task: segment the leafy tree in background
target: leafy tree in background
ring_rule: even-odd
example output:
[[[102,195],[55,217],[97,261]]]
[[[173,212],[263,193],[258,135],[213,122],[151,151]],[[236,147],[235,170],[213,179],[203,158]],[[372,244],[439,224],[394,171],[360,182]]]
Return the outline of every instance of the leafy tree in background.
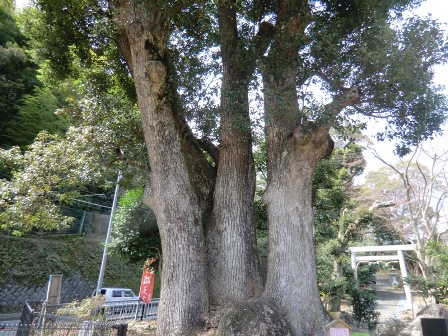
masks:
[[[50,230],[62,228],[73,219],[61,215],[58,204],[69,203],[74,196],[78,195],[80,186],[103,180],[107,175],[95,166],[100,159],[96,150],[92,151],[92,147],[86,146],[92,133],[90,129],[84,129],[82,133],[78,133],[76,129],[70,129],[65,138],[44,132],[40,133],[28,151],[22,153],[17,146],[8,151],[0,151],[0,158],[5,166],[13,171],[11,180],[2,180],[0,186],[0,229],[18,235],[35,230]]]
[[[322,160],[316,169],[313,179],[313,204],[315,216],[315,233],[318,269],[319,289],[324,296],[326,307],[330,312],[340,311],[340,300],[346,296],[352,297],[352,302],[357,305],[354,309],[359,310],[360,297],[371,302],[371,294],[363,293],[364,289],[357,289],[353,280],[350,259],[347,249],[349,245],[364,243],[363,233],[368,229],[376,228],[378,219],[373,212],[375,208],[363,209],[358,207],[357,197],[360,189],[355,185],[355,178],[361,175],[365,166],[365,162],[362,152],[363,148],[353,142],[348,142],[345,146],[336,148],[329,159]],[[370,318],[366,315],[361,318],[359,311],[356,316],[357,321],[364,322]],[[371,283],[368,278],[365,284]]]
[[[225,335],[242,326],[234,316],[246,318],[240,335],[254,335],[250,322],[268,312],[274,315],[269,327],[274,334],[323,335],[325,314],[318,293],[313,238],[312,178],[317,164],[331,153],[334,145],[329,133],[331,128],[358,128],[358,117],[387,117],[388,127],[378,136],[401,139],[397,152],[406,154],[407,148],[438,131],[446,113],[445,99],[432,83],[432,67],[447,58],[443,36],[436,22],[414,18],[396,24],[404,10],[419,2],[410,0],[349,2],[339,0],[238,2],[229,0],[215,2],[125,1],[96,2],[39,0],[38,4],[42,41],[38,51],[49,59],[58,74],[75,76],[78,69],[95,67],[103,60],[102,72],[93,72],[91,97],[99,97],[98,87],[105,89],[111,102],[132,106],[132,92],[136,93],[141,118],[142,132],[148,161],[133,153],[141,153],[142,141],[134,152],[122,137],[90,138],[96,145],[105,145],[104,156],[132,167],[149,167],[150,172],[139,176],[145,178],[145,202],[156,215],[164,255],[161,298],[157,334],[162,335],[198,335],[209,312],[218,321],[223,308],[235,307],[220,321],[217,334]],[[267,207],[268,228],[267,283],[262,283],[256,249],[253,219],[253,202],[255,177],[248,92],[256,69],[262,77],[266,149],[267,185],[263,199]],[[129,114],[100,114],[102,121],[118,126],[124,122],[121,134],[135,135],[127,125]],[[86,100],[71,112],[100,122],[92,111],[101,112],[101,107]],[[221,80],[219,108],[213,102],[215,90],[212,77],[217,74]],[[120,87],[127,99],[112,99],[111,87]],[[311,84],[327,94],[324,100],[308,89]],[[191,129],[187,120],[208,127]],[[135,92],[129,86],[128,70],[132,76]],[[118,85],[107,85],[116,77]],[[249,311],[257,311],[252,317],[245,315]],[[127,160],[129,154],[140,160]]]
[[[349,141],[345,146],[336,148],[330,158],[322,160],[317,167],[313,179],[313,200],[315,233],[317,261],[317,269],[319,289],[325,304],[325,308],[331,312],[339,311],[341,298],[347,294],[352,284],[349,277],[342,273],[342,263],[346,256],[344,241],[354,237],[357,230],[351,230],[347,227],[350,223],[347,217],[348,212],[353,213],[353,202],[352,198],[355,194],[354,179],[362,170],[365,165],[361,147]]]
[[[4,0],[0,4],[0,96],[0,147],[7,148],[14,146],[19,146],[23,149],[28,145],[32,143],[39,132],[45,130],[51,133],[63,133],[67,127],[66,121],[55,113],[64,103],[64,98],[58,96],[57,89],[44,84],[44,79],[38,65],[39,61],[30,56],[30,40],[22,33],[23,29],[18,21],[13,2]],[[8,176],[8,171],[0,172],[3,177]]]
[[[93,185],[101,186],[105,190],[111,188],[116,173],[108,168],[113,162],[118,168],[127,167],[125,176],[131,185],[142,185],[147,168],[141,146],[142,136],[140,123],[135,105],[124,98],[122,91],[115,89],[96,98],[89,95],[90,87],[74,83],[70,103],[60,112],[70,117],[72,124],[64,135],[41,132],[29,149],[23,153],[18,147],[0,151],[3,167],[12,171],[11,177],[7,180],[2,180],[0,184],[0,227],[18,235],[37,229],[53,230],[65,225],[72,219],[64,217],[58,210],[60,205],[73,203],[74,198]],[[127,151],[130,145],[132,148],[124,158],[119,148]],[[124,128],[130,131],[125,134],[119,131]],[[83,80],[81,75],[79,81]]]
[[[40,48],[39,40],[32,39],[46,30],[41,25],[39,12],[32,8],[25,8],[19,15],[20,27],[26,31],[30,47],[36,61],[40,65],[39,76],[44,87],[36,89],[36,93],[25,97],[24,104],[18,115],[9,128],[10,134],[18,136],[16,145],[25,145],[43,127],[48,131],[39,135],[34,143],[24,152],[15,147],[8,151],[1,151],[0,155],[8,182],[4,179],[0,185],[1,207],[0,226],[8,232],[17,235],[40,229],[51,230],[60,228],[74,219],[62,216],[59,210],[60,205],[74,205],[73,199],[96,185],[105,190],[109,190],[116,177],[116,171],[109,169],[112,164],[116,168],[127,167],[124,175],[131,186],[144,184],[141,179],[148,170],[144,151],[142,130],[138,111],[133,100],[132,90],[127,92],[127,85],[119,78],[120,73],[106,74],[109,64],[106,58],[96,58],[91,68],[82,67],[80,62],[73,63],[71,68],[76,69],[76,76],[56,77],[49,68],[48,61],[35,51]],[[58,116],[53,115],[57,108]],[[67,122],[72,125],[67,129]],[[60,131],[66,129],[65,135]]]
[[[404,280],[413,288],[424,291],[424,293],[429,293],[435,299],[435,303],[440,303],[447,304],[448,302],[448,247],[445,243],[437,241],[429,241],[425,246],[425,255],[433,259],[433,277],[429,279],[417,275],[409,276]]]
[[[20,108],[18,113],[5,130],[5,135],[11,140],[14,145],[24,148],[33,142],[40,131],[45,130],[51,134],[62,133],[67,129],[67,121],[55,114],[55,111],[61,107],[61,104],[51,91],[47,88],[36,88],[33,95],[25,95],[23,98],[23,104]]]
[[[10,147],[15,142],[6,133],[7,128],[18,114],[21,106],[21,99],[27,94],[32,94],[36,85],[38,85],[38,81],[36,78],[36,71],[37,67],[29,58],[25,52],[26,40],[20,31],[14,16],[14,6],[11,0],[2,0],[0,3],[0,147]]]
[[[114,218],[114,235],[111,242],[111,250],[124,256],[132,262],[138,262],[142,264],[148,259],[155,258],[155,263],[151,265],[158,270],[158,264],[161,258],[162,253],[160,243],[160,238],[155,217],[151,210],[143,204],[143,188],[138,188],[127,192],[120,198],[117,211]]]

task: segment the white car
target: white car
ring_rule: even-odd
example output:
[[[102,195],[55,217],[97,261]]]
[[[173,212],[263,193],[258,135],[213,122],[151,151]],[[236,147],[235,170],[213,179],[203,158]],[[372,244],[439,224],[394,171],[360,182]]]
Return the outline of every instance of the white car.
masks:
[[[106,311],[108,312],[108,316],[114,316],[120,318],[128,318],[133,317],[136,313],[138,309],[139,305],[139,297],[135,295],[131,289],[125,288],[101,288],[100,293],[100,297],[103,297],[105,302],[102,306],[102,315]],[[96,290],[93,290],[92,297],[96,296]]]
[[[133,291],[131,289],[125,288],[101,288],[100,292],[99,294],[103,296],[104,296],[105,302],[114,302],[121,301],[119,302],[128,301],[138,301],[139,297],[135,295]],[[96,290],[94,290],[91,297],[96,296]]]

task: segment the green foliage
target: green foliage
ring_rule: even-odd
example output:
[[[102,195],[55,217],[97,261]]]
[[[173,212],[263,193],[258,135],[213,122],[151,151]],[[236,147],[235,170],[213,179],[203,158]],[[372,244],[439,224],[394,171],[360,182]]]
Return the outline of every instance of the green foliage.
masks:
[[[362,290],[354,289],[349,257],[347,250],[348,245],[358,239],[358,233],[373,223],[373,214],[367,210],[355,211],[353,178],[362,172],[365,164],[361,147],[350,142],[344,147],[335,149],[333,155],[319,164],[315,172],[313,180],[313,203],[315,214],[315,236],[317,245],[316,251],[317,257],[318,284],[321,295],[332,309],[337,309],[331,304],[347,296],[352,297],[353,305],[357,305],[357,310],[367,300]],[[364,268],[360,267],[358,276],[361,285],[370,284],[373,271],[369,269],[364,273]],[[363,323],[372,318],[373,311],[364,316],[358,315]],[[367,304],[365,308],[375,309]]]
[[[15,143],[5,135],[6,128],[18,113],[21,105],[21,99],[27,94],[32,94],[35,86],[39,84],[36,78],[36,65],[30,61],[23,48],[24,39],[19,30],[12,15],[5,12],[4,8],[0,6],[0,22],[3,27],[0,27],[0,126],[0,147],[9,147]]]
[[[356,176],[362,173],[365,162],[362,153],[362,148],[352,142],[348,142],[344,147],[336,148],[331,157],[320,162],[315,171],[313,178],[313,203],[315,218],[315,235],[317,242],[324,242],[332,238],[337,237],[339,232],[345,232],[349,223],[355,220],[348,217],[347,210],[354,209],[354,204],[352,198],[354,195],[353,181]],[[354,213],[350,216],[356,217]]]
[[[7,42],[11,42],[19,45],[23,45],[25,41],[24,42],[24,37],[20,31],[16,23],[14,16],[14,4],[10,1],[6,1],[2,0],[0,3],[0,45],[4,46]]]
[[[32,143],[39,132],[45,130],[51,133],[62,132],[68,127],[63,120],[55,114],[56,109],[62,106],[62,102],[55,97],[50,87],[42,88],[42,84],[38,79],[38,66],[32,59],[33,52],[29,50],[29,40],[23,35],[17,19],[13,11],[2,5],[0,9],[0,117],[1,124],[0,147],[7,148],[15,145],[23,148]],[[7,175],[8,172],[1,172]]]
[[[14,169],[11,180],[0,180],[0,229],[18,235],[37,229],[51,230],[63,227],[72,220],[63,216],[58,209],[58,204],[69,203],[74,196],[79,194],[79,190],[82,184],[87,185],[100,181],[107,177],[98,165],[102,161],[94,149],[86,145],[92,135],[92,130],[85,128],[81,134],[75,129],[69,129],[66,138],[42,132],[30,147],[30,150],[22,154],[19,149],[15,147],[10,150],[0,150],[0,162]]]
[[[413,1],[369,1],[357,2],[335,1],[324,1],[327,5],[326,10],[317,11],[312,35],[311,46],[312,53],[316,60],[314,64],[319,70],[324,72],[329,85],[336,83],[347,86],[356,86],[362,93],[361,104],[356,108],[349,108],[341,120],[357,125],[357,119],[352,117],[359,112],[367,116],[388,116],[388,126],[378,134],[378,139],[402,139],[397,149],[398,154],[405,154],[409,145],[413,145],[431,136],[431,132],[440,132],[440,124],[446,117],[447,106],[445,97],[440,94],[440,88],[435,87],[432,82],[434,64],[446,60],[447,54],[445,39],[440,24],[430,19],[411,18],[406,20],[401,19],[401,11],[408,6],[412,7]],[[392,26],[392,14],[397,22]]]
[[[51,230],[68,224],[71,219],[63,216],[59,211],[59,205],[68,203],[84,189],[90,189],[94,185],[108,189],[111,185],[108,181],[115,180],[116,173],[109,167],[113,165],[124,172],[123,185],[130,188],[143,184],[142,179],[148,169],[139,111],[118,73],[110,74],[106,58],[92,54],[93,68],[83,68],[80,63],[74,62],[73,66],[78,65],[78,77],[74,80],[69,78],[61,82],[51,77],[43,61],[42,78],[46,84],[46,88],[37,90],[37,94],[27,98],[18,118],[16,128],[9,131],[13,135],[20,135],[22,144],[33,137],[34,133],[40,129],[44,128],[51,132],[57,132],[64,128],[66,121],[73,125],[67,131],[65,135],[42,132],[24,154],[16,148],[0,151],[0,159],[7,171],[2,171],[0,186],[0,227],[15,234],[19,234],[33,230]],[[54,109],[62,107],[55,117]],[[35,124],[36,119],[40,121],[39,125]]]
[[[254,201],[254,218],[255,224],[258,230],[267,230],[268,219],[267,216],[267,210],[265,205],[262,199],[261,198]]]
[[[375,311],[377,304],[376,293],[370,290],[366,290],[357,287],[353,287],[351,291],[351,295],[353,307],[353,316],[354,320],[366,325],[369,330],[374,330],[378,324],[379,312]]]
[[[350,266],[348,262],[348,256],[345,254],[335,253],[339,246],[337,239],[332,239],[326,244],[319,244],[316,251],[317,269],[319,283],[318,283],[319,291],[323,299],[328,302],[335,298],[343,298],[348,293],[348,289],[353,285],[350,277],[339,277],[335,278],[333,274],[333,268],[334,266],[333,261],[336,256],[341,257],[341,262],[346,270],[345,274],[350,274]]]
[[[437,303],[441,303],[448,304],[448,246],[442,242],[430,241],[426,243],[424,250],[427,256],[433,258],[434,262],[433,267],[433,277],[430,279],[426,279],[421,276],[410,276],[404,279],[412,288],[420,290],[435,297]]]
[[[425,245],[425,253],[430,257],[434,258],[434,273],[438,276],[448,278],[448,247],[445,243],[436,241],[428,241]]]
[[[101,18],[97,13],[104,13],[103,9],[97,1],[72,1],[68,4],[64,4],[58,1],[48,1],[44,2],[36,2],[39,11],[28,9],[39,17],[33,19],[34,28],[31,33],[34,34],[33,38],[38,44],[34,45],[34,49],[39,52],[43,59],[47,59],[51,61],[52,67],[56,70],[55,74],[66,76],[76,72],[76,65],[73,64],[72,59],[74,54],[79,55],[84,65],[88,66],[92,63],[90,50],[93,44],[96,49],[106,47],[110,42],[106,28],[111,28],[106,24],[107,20]],[[99,35],[103,35],[102,39],[91,40]]]
[[[392,226],[388,225],[389,223],[383,218],[376,216],[372,220],[372,225],[370,226],[373,230],[373,235],[375,244],[380,245],[398,245],[403,243],[403,240],[401,236]]]
[[[152,265],[157,271],[161,255],[161,244],[156,219],[153,213],[143,202],[143,188],[138,188],[129,191],[120,198],[119,205],[114,218],[114,235],[111,242],[111,251],[119,254],[127,258],[132,262],[138,262],[142,264],[148,259],[153,258],[157,259]]]
[[[25,95],[23,99],[23,104],[19,110],[18,115],[11,121],[10,125],[5,131],[5,136],[9,138],[14,144],[23,148],[32,143],[40,131],[45,130],[52,134],[58,133],[63,134],[67,128],[67,124],[65,120],[58,116],[55,112],[61,106],[58,100],[48,88],[36,88],[34,95]]]

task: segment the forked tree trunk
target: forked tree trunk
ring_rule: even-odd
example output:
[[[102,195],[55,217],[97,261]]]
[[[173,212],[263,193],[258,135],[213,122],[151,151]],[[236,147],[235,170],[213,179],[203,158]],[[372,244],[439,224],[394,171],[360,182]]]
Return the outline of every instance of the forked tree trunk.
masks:
[[[267,207],[268,219],[268,266],[266,283],[263,297],[276,307],[288,320],[295,335],[300,336],[311,335],[324,336],[324,309],[318,293],[313,233],[312,182],[315,167],[331,147],[325,132],[320,132],[317,126],[307,122],[306,117],[302,115],[297,101],[296,84],[295,57],[288,61],[289,55],[297,54],[297,38],[287,35],[286,42],[280,37],[271,47],[270,54],[267,60],[263,75],[265,105],[266,135],[266,148],[268,179],[267,189],[264,198]],[[288,22],[295,28],[303,26],[302,18],[299,16]],[[287,22],[288,13],[283,13]]]
[[[162,244],[163,256],[161,302],[158,313],[158,321],[157,334],[161,336],[195,335],[204,323],[208,307],[205,252],[202,215],[204,200],[211,189],[209,183],[200,184],[208,179],[208,175],[201,176],[201,162],[188,162],[194,157],[193,148],[181,132],[179,121],[167,95],[168,86],[167,81],[168,67],[165,55],[169,29],[165,22],[165,13],[152,1],[125,1],[116,3],[115,17],[118,27],[119,43],[129,65],[134,79],[141,114],[151,173],[151,178],[145,190],[145,203],[154,211],[158,225]]]
[[[296,90],[296,75],[294,62],[288,64],[278,59],[286,59],[285,54],[290,48],[279,40],[271,49],[271,57],[268,61],[263,76],[266,128],[265,126],[268,179],[267,189],[264,198],[267,207],[268,219],[268,263],[267,278],[263,297],[276,307],[288,319],[294,334],[298,336],[313,335],[317,336],[324,335],[325,316],[324,309],[318,292],[313,231],[312,180],[315,168],[320,160],[332,152],[333,143],[328,134],[328,127],[320,127],[312,122],[307,121],[298,104]],[[278,66],[279,61],[282,66]]]
[[[351,89],[342,95],[334,98],[333,102],[322,107],[330,118],[320,124],[307,120],[306,115],[302,114],[296,97],[295,70],[293,65],[276,68],[271,73],[268,67],[263,75],[265,95],[266,133],[266,149],[268,176],[268,184],[265,196],[269,221],[268,270],[266,285],[263,297],[276,306],[279,311],[287,316],[295,335],[325,335],[324,326],[328,316],[324,309],[318,293],[313,230],[314,216],[312,206],[312,178],[317,164],[325,157],[331,154],[334,144],[329,134],[331,119],[346,106],[358,98],[357,89]]]
[[[265,195],[269,224],[268,267],[266,284],[263,296],[283,314],[287,317],[295,335],[325,335],[324,326],[328,316],[323,307],[318,291],[313,232],[312,179],[317,164],[325,157],[331,154],[334,144],[329,135],[330,128],[338,114],[346,107],[359,99],[359,94],[357,88],[350,88],[334,98],[332,102],[321,107],[318,120],[309,122],[309,113],[298,104],[297,85],[306,81],[307,77],[297,79],[298,52],[305,38],[303,34],[311,13],[307,0],[301,1],[285,1],[278,14],[277,21],[278,30],[262,68],[265,110],[266,155],[267,159],[268,183]]]
[[[225,306],[232,303],[249,299],[260,294],[262,290],[262,281],[256,243],[256,237],[253,216],[253,205],[255,186],[255,175],[254,162],[252,154],[252,138],[249,114],[248,93],[249,82],[255,63],[239,43],[236,22],[236,8],[232,1],[225,0],[219,2],[219,18],[221,49],[223,64],[223,75],[221,91],[220,147],[218,168],[214,199],[213,217],[207,231],[207,247],[209,292],[212,305]]]

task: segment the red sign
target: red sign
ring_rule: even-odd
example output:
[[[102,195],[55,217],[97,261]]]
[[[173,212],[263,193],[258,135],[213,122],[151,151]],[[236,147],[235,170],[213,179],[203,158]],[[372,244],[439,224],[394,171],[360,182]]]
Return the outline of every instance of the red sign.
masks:
[[[150,266],[155,260],[154,258],[147,261],[144,267],[141,283],[140,289],[139,296],[142,301],[146,303],[150,303],[152,299],[153,292],[155,280],[155,273],[154,269]]]

